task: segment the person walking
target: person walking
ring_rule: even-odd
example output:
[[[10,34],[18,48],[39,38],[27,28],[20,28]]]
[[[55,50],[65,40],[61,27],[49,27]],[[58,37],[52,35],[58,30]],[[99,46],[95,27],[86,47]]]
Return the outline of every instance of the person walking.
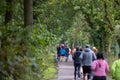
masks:
[[[118,59],[115,61],[113,63],[111,68],[112,72],[112,77],[116,80],[120,80],[120,52],[118,55]]]
[[[78,80],[79,80],[81,75],[80,71],[81,63],[80,56],[82,52],[82,47],[81,49],[78,47],[76,47],[76,50],[72,57],[73,58],[74,66],[74,80],[76,80],[76,76],[78,76]]]
[[[95,47],[92,48],[92,49],[95,54],[99,53],[98,52],[98,49]]]
[[[92,72],[91,68],[93,60],[97,59],[96,58],[96,57],[95,53],[91,50],[89,45],[86,45],[86,46],[83,52],[80,57],[82,60],[83,76],[83,80],[85,80],[86,76],[88,79],[89,80],[92,78]]]
[[[60,51],[61,47],[60,49],[60,45],[58,46],[57,47],[57,60],[59,63],[60,59],[60,55],[61,57]]]
[[[71,50],[70,54],[73,55],[74,54],[76,50],[74,46],[71,48]]]
[[[69,56],[69,49],[67,45],[65,47],[66,53],[65,58],[66,56],[65,62],[68,62]]]
[[[63,44],[61,44],[60,55],[61,55],[60,59],[61,57],[61,62],[65,61],[64,60],[64,58],[67,53],[65,47],[65,45]]]
[[[106,77],[108,70],[109,72],[109,67],[108,63],[104,60],[103,53],[99,53],[101,52],[97,53],[96,57],[97,55],[97,60],[94,61],[91,68],[92,68],[93,72],[94,70],[93,76],[93,80],[107,80],[107,77]]]

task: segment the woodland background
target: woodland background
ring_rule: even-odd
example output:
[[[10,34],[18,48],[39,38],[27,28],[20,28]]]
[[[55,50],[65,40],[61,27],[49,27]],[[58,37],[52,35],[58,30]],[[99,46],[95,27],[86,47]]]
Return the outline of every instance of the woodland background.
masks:
[[[54,64],[54,55],[56,50],[56,46],[63,42],[69,46],[70,47],[78,45],[84,47],[85,44],[91,44],[91,46],[95,46],[99,49],[97,50],[104,52],[105,56],[108,57],[113,57],[120,52],[120,1],[118,0],[0,0],[0,76],[1,80],[48,80],[53,77],[56,71],[56,67]]]

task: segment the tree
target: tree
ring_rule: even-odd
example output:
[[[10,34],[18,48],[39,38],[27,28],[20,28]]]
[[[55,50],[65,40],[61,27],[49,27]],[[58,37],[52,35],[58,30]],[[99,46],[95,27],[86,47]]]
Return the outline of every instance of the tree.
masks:
[[[5,25],[10,22],[12,22],[13,16],[13,10],[14,4],[14,0],[6,0],[6,7],[5,20]]]
[[[104,0],[106,1],[97,0],[99,1],[91,0],[87,1],[81,0],[82,1],[75,0],[74,3],[76,7],[77,5],[78,9],[79,10],[80,10],[84,16],[86,21],[87,22],[89,27],[90,27],[89,31],[88,31],[91,36],[92,39],[93,40],[89,42],[92,43],[97,47],[98,47],[100,51],[102,51],[106,53],[107,56],[108,54],[110,49],[111,41],[113,40],[111,40],[113,36],[112,34],[114,33],[114,28],[115,24],[113,23],[115,23],[114,18],[116,17],[114,17],[116,13],[114,10],[116,10],[114,6],[115,5],[114,0],[108,1]]]
[[[24,25],[25,27],[30,26],[34,25],[33,24],[33,1],[31,0],[24,0]]]

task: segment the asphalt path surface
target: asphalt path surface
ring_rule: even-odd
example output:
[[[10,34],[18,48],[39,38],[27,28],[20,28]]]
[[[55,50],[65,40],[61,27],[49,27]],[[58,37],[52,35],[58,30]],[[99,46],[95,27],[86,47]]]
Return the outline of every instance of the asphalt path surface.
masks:
[[[69,62],[62,61],[64,62],[59,62],[58,65],[58,73],[57,76],[58,74],[57,78],[53,79],[50,80],[74,80],[74,69],[73,62],[70,54],[68,61]],[[107,80],[113,80],[111,78],[107,77]],[[82,79],[81,78],[81,80],[82,80]]]

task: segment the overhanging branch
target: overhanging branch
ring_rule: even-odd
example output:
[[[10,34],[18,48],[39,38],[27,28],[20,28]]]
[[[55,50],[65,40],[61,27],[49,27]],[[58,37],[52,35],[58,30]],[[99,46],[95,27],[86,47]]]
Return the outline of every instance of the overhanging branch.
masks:
[[[105,0],[104,1],[104,5],[105,17],[109,24],[108,26],[112,32],[114,30],[111,22],[109,18],[108,11],[107,12],[108,8]]]

